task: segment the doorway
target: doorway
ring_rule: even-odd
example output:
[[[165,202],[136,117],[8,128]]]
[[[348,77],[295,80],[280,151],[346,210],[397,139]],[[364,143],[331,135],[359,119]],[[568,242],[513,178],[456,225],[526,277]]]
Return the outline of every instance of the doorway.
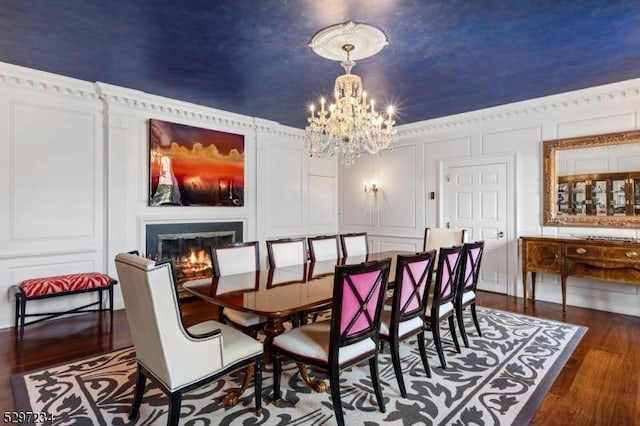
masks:
[[[515,224],[516,220],[515,209],[515,154],[495,156],[477,156],[472,158],[440,160],[440,174],[439,172],[441,201],[439,208],[439,227],[465,229],[467,241],[485,240],[485,246],[478,285],[478,289],[516,296],[517,241],[515,237]]]

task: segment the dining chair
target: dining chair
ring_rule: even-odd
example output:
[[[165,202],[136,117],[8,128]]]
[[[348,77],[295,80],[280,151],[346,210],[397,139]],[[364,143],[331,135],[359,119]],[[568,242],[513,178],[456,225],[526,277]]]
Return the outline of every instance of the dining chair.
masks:
[[[458,324],[465,347],[469,347],[469,344],[464,324],[463,312],[467,306],[469,306],[474,324],[477,331],[480,336],[482,335],[476,312],[476,289],[480,272],[480,268],[484,247],[484,241],[478,241],[464,244],[461,256],[461,264],[457,284],[456,295],[454,299],[454,305]]]
[[[381,318],[380,339],[389,343],[395,375],[403,398],[407,396],[400,363],[399,348],[400,342],[414,336],[417,336],[419,350],[426,375],[430,378],[431,374],[427,357],[424,335],[425,311],[427,304],[437,250],[433,250],[412,255],[398,255],[396,266],[392,300],[390,304],[385,304]]]
[[[211,247],[211,256],[214,275],[218,277],[256,271],[260,270],[259,251],[258,241],[252,241],[250,242],[240,242],[229,245],[216,247]],[[220,307],[218,312],[221,320],[225,321],[251,336],[256,337],[258,333],[264,326],[267,320],[266,318],[255,314],[249,313],[234,309]]]
[[[310,257],[311,262],[320,262],[330,260],[335,260],[339,259],[339,252],[338,235],[325,235],[321,236],[307,237]]]
[[[269,268],[275,268],[305,264],[307,261],[307,254],[304,237],[298,238],[286,238],[266,241]]]
[[[440,322],[446,319],[448,319],[450,333],[457,352],[460,353],[460,349],[455,329],[454,316],[455,312],[453,303],[459,269],[462,250],[462,246],[456,246],[452,247],[442,247],[439,251],[438,263],[434,285],[433,296],[429,298],[425,312],[425,325],[432,333],[434,342],[442,367],[447,368],[440,333]]]
[[[339,248],[338,235],[323,235],[321,236],[307,237],[310,257],[309,280],[323,275],[327,275],[334,272],[335,265],[339,260]],[[307,314],[311,314],[311,320],[316,321],[319,313],[324,312],[330,315],[330,311],[325,309],[321,309],[307,312]],[[306,321],[307,315],[302,317],[303,321]],[[329,263],[335,262],[334,265]]]
[[[303,379],[309,383],[306,365],[327,373],[329,378],[333,407],[338,425],[344,425],[339,376],[341,370],[368,360],[372,384],[380,411],[385,411],[379,380],[377,363],[381,314],[388,278],[391,258],[357,265],[339,265],[335,269],[332,305],[333,313],[331,319],[300,326],[275,337],[272,343],[274,387],[274,401],[280,400],[281,396],[280,384],[283,357],[295,361],[298,365]],[[318,386],[315,390],[322,391],[324,387]]]
[[[347,258],[351,256],[365,256],[368,254],[367,233],[366,232],[362,233],[358,233],[340,234],[340,240],[343,257]]]
[[[253,374],[256,411],[261,411],[263,347],[262,343],[228,326],[216,321],[205,321],[187,328],[183,323],[172,264],[168,260],[157,262],[129,253],[121,253],[116,256],[115,261],[130,331],[136,353],[137,377],[129,419],[134,420],[138,415],[148,377],[169,397],[168,425],[178,425],[183,394],[241,369],[247,369],[245,374]]]
[[[442,247],[462,246],[466,235],[466,229],[430,228],[425,228],[423,244],[423,251],[426,251],[434,249],[438,250]],[[436,258],[436,270],[438,263],[438,255]]]

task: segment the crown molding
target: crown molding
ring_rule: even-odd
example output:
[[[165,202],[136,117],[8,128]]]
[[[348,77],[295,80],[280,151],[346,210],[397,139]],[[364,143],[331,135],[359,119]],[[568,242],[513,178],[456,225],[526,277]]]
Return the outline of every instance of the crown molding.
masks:
[[[240,129],[243,133],[256,132],[265,132],[281,137],[300,139],[304,137],[304,130],[281,125],[274,121],[242,115],[173,99],[150,94],[138,90],[97,82],[93,83],[38,70],[6,63],[0,61],[0,86],[13,87],[86,100],[103,102],[107,111],[112,111],[117,108],[128,109],[134,109],[151,113],[169,115],[184,119],[211,123],[215,127],[222,127]]]
[[[24,67],[19,66],[3,62],[0,62],[0,86],[13,87],[23,89],[27,89],[80,99],[94,101],[100,100],[92,84],[85,81]]]
[[[162,114],[205,122],[209,122],[219,126],[248,130],[253,129],[253,118],[246,116],[178,100],[154,95],[141,91],[108,84],[101,82],[95,82],[95,90],[104,102],[109,111],[116,108],[134,109],[158,114]]]
[[[290,138],[300,140],[304,139],[304,130],[288,126],[282,125],[276,122],[264,119],[258,118],[254,118],[255,124],[256,132],[261,133],[259,132],[266,133],[276,136]]]
[[[397,126],[400,137],[407,137],[480,125],[492,122],[522,118],[568,110],[585,106],[601,104],[640,97],[640,79],[635,79],[569,92],[502,105],[429,120]]]
[[[97,92],[106,105],[107,110],[111,111],[115,108],[135,109],[153,113],[173,116],[202,122],[211,123],[216,127],[222,127],[240,129],[246,133],[250,131],[273,133],[281,136],[300,137],[301,130],[281,125],[275,121],[242,115],[187,102],[150,94],[142,91],[122,87],[96,81],[95,86]]]

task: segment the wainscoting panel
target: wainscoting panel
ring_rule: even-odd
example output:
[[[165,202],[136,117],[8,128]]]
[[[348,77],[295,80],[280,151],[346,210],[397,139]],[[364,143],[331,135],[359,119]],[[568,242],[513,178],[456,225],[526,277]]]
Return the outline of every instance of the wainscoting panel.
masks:
[[[377,182],[378,177],[373,165],[373,160],[371,156],[367,154],[357,159],[354,165],[347,167],[341,166],[340,174],[341,190],[341,227],[348,229],[356,229],[359,227],[370,227],[374,225],[373,221],[372,212],[374,200],[374,194],[364,192],[364,182],[368,183]],[[347,185],[341,184],[348,181]]]
[[[309,226],[324,225],[335,225],[337,216],[336,193],[336,181],[335,177],[326,176],[308,175],[309,201],[309,211],[308,218]]]
[[[302,212],[303,202],[302,198],[303,166],[303,153],[298,149],[291,149],[278,146],[271,146],[269,154],[269,166],[268,185],[261,185],[262,189],[268,191],[269,197],[269,229],[301,227],[303,223]]]
[[[421,251],[421,243],[403,242],[379,241],[377,245],[380,252],[385,251],[400,250],[402,251],[417,252]]]
[[[634,129],[637,124],[637,117],[635,111],[626,111],[616,114],[608,114],[596,115],[586,118],[577,118],[572,120],[560,121],[556,124],[556,138],[564,138],[578,136],[608,133]]]
[[[96,140],[95,116],[89,112],[72,111],[15,102],[12,106],[13,130],[11,141],[11,191],[9,199],[11,210],[11,235],[13,240],[60,238],[94,238],[95,222],[94,211],[102,205],[100,198],[102,190],[96,187],[101,181],[96,174],[101,174],[101,157],[95,158],[102,144]]]
[[[391,152],[387,152],[377,159],[379,174],[379,183],[380,189],[373,200],[378,209],[380,228],[402,228],[411,230],[416,228],[416,187],[418,182],[416,170],[416,163],[417,149],[415,145],[396,146]]]

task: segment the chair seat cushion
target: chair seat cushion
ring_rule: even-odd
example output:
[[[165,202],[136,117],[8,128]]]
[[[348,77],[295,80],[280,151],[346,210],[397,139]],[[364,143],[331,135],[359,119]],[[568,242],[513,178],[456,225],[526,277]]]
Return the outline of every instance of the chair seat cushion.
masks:
[[[439,306],[439,314],[440,318],[446,317],[454,311],[454,306],[452,302],[448,302]],[[426,318],[430,318],[431,314],[432,302],[431,298],[428,303],[428,304],[425,315]]]
[[[424,328],[424,322],[419,316],[399,323],[398,337],[401,339],[407,336],[415,334]],[[390,328],[392,307],[389,305],[385,305],[382,314],[381,320],[380,335],[386,337],[390,337]]]
[[[231,322],[237,324],[241,326],[248,327],[254,326],[266,322],[266,318],[258,315],[237,310],[228,308],[224,308],[223,313],[224,317],[228,319]]]
[[[222,332],[222,340],[224,348],[222,352],[223,360],[222,358],[223,367],[234,363],[263,353],[263,344],[259,341],[249,336],[234,328],[216,321],[204,321],[188,328],[189,332],[194,335],[198,335],[208,333],[219,328]]]
[[[22,281],[19,286],[22,292],[28,297],[41,296],[95,289],[108,287],[111,283],[111,278],[103,274],[95,272],[89,273],[81,273],[30,279]]]
[[[273,338],[273,347],[276,349],[281,349],[297,357],[312,359],[326,364],[328,361],[330,330],[331,320],[326,320],[313,323],[294,328]],[[359,342],[341,348],[338,359],[341,366],[356,358],[364,354],[376,351],[376,345],[372,338],[368,338]]]
[[[476,296],[474,291],[467,291],[469,292],[464,292],[462,296],[462,304],[465,305],[475,300]]]

